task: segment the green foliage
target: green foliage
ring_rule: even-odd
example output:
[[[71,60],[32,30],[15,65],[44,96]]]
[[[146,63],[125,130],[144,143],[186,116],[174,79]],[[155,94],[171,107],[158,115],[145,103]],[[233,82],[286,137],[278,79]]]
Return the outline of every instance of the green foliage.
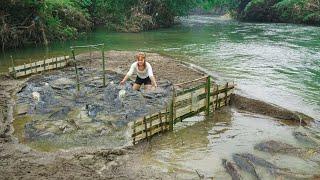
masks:
[[[93,26],[102,25],[114,30],[129,31],[138,31],[155,28],[171,26],[174,22],[174,17],[187,15],[190,10],[197,5],[200,0],[2,0],[0,3],[0,36],[3,46],[12,47],[18,46],[28,42],[41,43],[58,39],[63,40],[77,37],[82,32],[90,31]]]
[[[302,23],[315,24],[320,25],[320,4],[319,0],[283,0],[275,5],[274,8],[279,12],[281,21],[290,22]]]
[[[202,5],[206,8],[212,8],[219,7],[223,6],[228,8],[230,12],[236,12],[234,16],[242,20],[249,21],[256,21],[279,22],[284,22],[303,23],[316,25],[320,25],[320,0],[203,0]]]
[[[271,22],[277,20],[276,15],[275,17],[276,12],[275,12],[273,7],[277,2],[277,0],[251,0],[245,7],[241,14],[238,15],[239,18],[244,19],[251,21],[266,21]]]

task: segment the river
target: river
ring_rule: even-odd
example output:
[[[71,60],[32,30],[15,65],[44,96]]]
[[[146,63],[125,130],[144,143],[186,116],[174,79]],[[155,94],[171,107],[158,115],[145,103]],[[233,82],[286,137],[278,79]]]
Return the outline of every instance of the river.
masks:
[[[14,56],[18,63],[27,62],[29,58],[36,59],[66,54],[70,54],[69,47],[73,45],[78,45],[102,43],[106,43],[106,50],[133,50],[151,52],[155,52],[173,57],[177,59],[195,64],[211,73],[218,82],[234,81],[237,85],[237,93],[281,106],[294,111],[300,111],[320,121],[320,27],[288,24],[250,23],[240,22],[222,17],[198,16],[192,16],[180,19],[181,23],[171,28],[139,33],[110,33],[101,28],[83,38],[62,43],[52,43],[49,48],[37,47],[30,47],[19,50],[13,50],[0,55],[0,72],[5,72],[10,64],[10,55]],[[249,114],[232,109],[204,121],[197,122],[193,119],[181,128],[158,139],[153,140],[145,156],[145,163],[164,172],[177,172],[181,174],[181,178],[196,178],[195,169],[208,177],[223,178],[227,177],[221,165],[221,158],[230,159],[231,154],[237,152],[254,152],[253,144],[267,139],[284,140],[289,143],[298,145],[291,132],[300,127],[286,126],[282,123],[271,118]],[[271,161],[283,166],[305,172],[313,172],[317,166],[297,159],[281,160],[275,158]],[[271,158],[263,153],[259,155],[267,158]]]

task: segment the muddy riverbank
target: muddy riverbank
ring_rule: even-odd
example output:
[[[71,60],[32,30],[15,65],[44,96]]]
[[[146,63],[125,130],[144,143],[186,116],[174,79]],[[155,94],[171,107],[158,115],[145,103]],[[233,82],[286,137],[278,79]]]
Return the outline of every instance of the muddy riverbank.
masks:
[[[0,93],[0,103],[1,107],[0,116],[0,159],[1,165],[0,172],[4,179],[33,179],[37,178],[44,179],[50,178],[59,179],[140,179],[175,179],[180,176],[175,172],[165,173],[154,167],[143,162],[142,154],[152,148],[148,142],[142,143],[134,147],[122,144],[117,147],[111,146],[107,144],[91,145],[86,147],[80,146],[68,149],[60,150],[58,148],[53,152],[43,152],[35,150],[26,145],[21,143],[21,139],[18,138],[17,131],[14,127],[14,123],[18,108],[16,105],[25,100],[25,104],[32,104],[31,99],[27,98],[33,88],[37,88],[41,95],[50,95],[50,93],[43,93],[46,87],[46,83],[55,90],[62,90],[70,88],[74,88],[69,81],[60,77],[53,79],[49,78],[61,74],[67,74],[68,68],[56,71],[48,72],[41,75],[37,75],[24,79],[15,80],[8,77],[1,76]],[[157,54],[147,53],[147,59],[153,67],[157,80],[162,84],[172,84],[179,83],[195,79],[205,75],[201,72],[190,68],[186,65],[174,61],[170,58],[161,56]],[[234,104],[235,107],[242,110],[296,122],[299,121],[301,116],[297,117],[296,113],[291,111],[282,109],[278,111],[273,116],[275,106],[267,106],[263,103],[248,99],[237,97],[239,102],[246,103],[246,106]],[[126,72],[134,59],[135,52],[130,52],[109,51],[106,53],[107,59],[107,69],[109,74],[116,73],[116,78],[108,80],[116,84]],[[89,58],[89,54],[81,54],[78,58],[82,61],[79,67],[83,70],[89,69],[92,71],[101,69],[101,62],[99,59],[99,53],[93,53],[92,60],[85,60]],[[257,150],[275,153],[286,153],[286,151],[276,150],[272,150],[272,147],[277,147],[280,143],[272,141],[268,141],[257,145]],[[237,165],[241,167],[241,161],[248,161],[253,156],[246,154],[236,154],[233,159]],[[18,112],[22,115],[29,113],[31,109],[37,114],[42,114],[43,109],[41,107],[29,109],[31,106],[26,108],[21,108]],[[55,116],[51,119],[57,118],[70,110],[67,108],[48,113],[48,116]],[[318,162],[318,153],[317,148],[319,145],[316,136],[314,142],[316,145],[312,147],[313,159]],[[229,160],[225,160],[226,172],[229,173],[234,163]],[[29,89],[25,82],[39,82],[40,86],[35,86]],[[41,134],[33,134],[36,138],[40,135],[48,135],[49,131],[45,132],[40,130],[44,130],[40,128],[34,132],[41,132]],[[90,116],[95,120],[99,120],[95,111],[88,111]],[[35,121],[29,125],[30,130],[39,127]],[[289,147],[296,151],[288,152],[294,155],[299,151],[288,145],[283,145],[283,147]],[[301,121],[308,125],[312,121],[308,116],[307,120],[302,119]],[[70,124],[66,124],[61,131],[68,132]],[[83,105],[87,110],[96,105],[96,104]],[[308,149],[302,149],[298,152],[303,152],[308,156]],[[113,106],[119,105],[118,109],[122,109],[121,105],[113,101]],[[49,98],[50,104],[54,104],[54,98]],[[243,172],[234,172],[233,175],[237,176]],[[306,138],[305,134],[298,134],[299,137]],[[99,82],[95,83],[91,81],[91,84],[99,86]],[[49,101],[44,101],[46,104],[42,107],[47,107]],[[19,102],[19,92],[23,98]],[[104,130],[107,136],[108,125]],[[87,86],[82,86],[83,89],[89,90]],[[103,131],[94,131],[102,135]],[[70,128],[77,129],[77,126],[70,126]],[[64,102],[65,106],[72,101]],[[76,121],[68,121],[77,124],[81,127]],[[111,122],[110,126],[118,126]],[[303,177],[317,177],[312,175]],[[43,77],[49,79],[42,81]],[[49,88],[48,92],[54,91]],[[84,99],[85,103],[90,100]],[[255,172],[254,169],[248,172]],[[253,174],[255,177],[260,175]],[[264,165],[268,163],[263,161]],[[69,107],[74,105],[71,103]],[[118,90],[116,86],[114,89]]]
[[[141,145],[134,147],[128,146],[121,144],[116,149],[106,143],[102,144],[97,144],[85,147],[77,147],[67,150],[58,150],[48,153],[35,150],[24,144],[21,144],[22,139],[19,138],[19,134],[24,136],[28,133],[14,129],[14,118],[28,114],[31,110],[33,114],[41,114],[48,109],[49,105],[55,104],[57,99],[49,96],[57,90],[65,90],[69,88],[72,90],[74,84],[68,80],[67,71],[74,67],[69,67],[64,69],[31,76],[27,78],[16,80],[2,75],[0,89],[1,107],[0,116],[1,120],[0,145],[1,172],[3,179],[16,179],[20,178],[29,179],[39,178],[74,179],[104,179],[108,178],[121,179],[128,179],[170,178],[174,177],[160,173],[155,170],[143,166],[141,162]],[[202,73],[191,69],[184,65],[175,62],[169,58],[160,56],[157,54],[147,54],[147,59],[152,65],[157,79],[160,85],[165,85],[188,81],[202,76]],[[130,66],[134,59],[135,52],[122,52],[110,51],[106,53],[107,59],[107,74],[112,75],[111,71],[118,75],[114,78],[108,80],[109,84],[112,80],[116,91],[117,85]],[[101,70],[100,53],[93,53],[92,61],[87,61],[89,54],[83,54],[77,57],[80,61],[80,69]],[[41,107],[38,103],[35,109],[30,94],[37,89],[44,103]],[[71,109],[67,108],[51,113],[56,118],[58,118]],[[29,136],[39,137],[39,135],[53,135],[48,132],[41,132],[40,129],[33,131],[41,134],[35,135],[31,133]],[[33,123],[29,124],[30,129],[35,129],[37,121]],[[82,88],[88,91],[88,87],[82,85]],[[118,109],[122,108],[120,104],[113,104],[114,106],[119,105]],[[51,80],[50,77],[60,76]],[[19,125],[24,129],[26,125]],[[66,97],[61,97],[64,99],[70,95],[66,94]],[[61,91],[60,95],[67,92]],[[83,99],[86,102],[91,99]],[[93,81],[89,83],[95,85]],[[149,94],[149,98],[154,94]],[[47,88],[46,83],[50,85]],[[129,90],[130,93],[136,93]],[[64,105],[69,104],[65,102]]]

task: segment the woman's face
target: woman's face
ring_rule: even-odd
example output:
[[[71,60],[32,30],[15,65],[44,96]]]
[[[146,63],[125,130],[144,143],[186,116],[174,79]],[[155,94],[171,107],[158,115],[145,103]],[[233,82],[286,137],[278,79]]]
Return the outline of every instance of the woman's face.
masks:
[[[139,66],[143,66],[144,64],[145,58],[142,56],[138,56],[137,61]]]

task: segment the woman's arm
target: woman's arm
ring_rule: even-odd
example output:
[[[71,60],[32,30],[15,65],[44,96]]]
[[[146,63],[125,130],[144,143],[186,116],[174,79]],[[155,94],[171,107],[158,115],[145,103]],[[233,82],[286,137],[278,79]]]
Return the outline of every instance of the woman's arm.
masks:
[[[152,86],[156,88],[157,86],[156,80],[154,76],[151,76],[150,78],[152,85]]]
[[[124,84],[127,80],[133,73],[136,67],[136,63],[133,63],[130,68],[128,72],[120,83],[121,85],[125,85]]]

